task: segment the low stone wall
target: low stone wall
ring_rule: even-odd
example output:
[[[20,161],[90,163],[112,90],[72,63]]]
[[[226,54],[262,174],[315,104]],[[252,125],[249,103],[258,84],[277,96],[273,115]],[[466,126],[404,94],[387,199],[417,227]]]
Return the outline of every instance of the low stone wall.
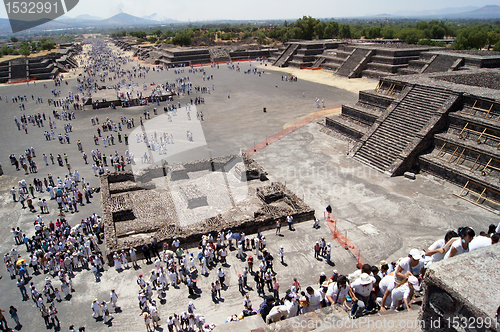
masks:
[[[424,299],[420,318],[426,327],[432,327],[428,331],[498,331],[500,325],[495,317],[499,305],[498,296],[498,280],[500,280],[500,271],[499,267],[500,257],[500,245],[497,244],[432,264],[426,273],[424,280]]]

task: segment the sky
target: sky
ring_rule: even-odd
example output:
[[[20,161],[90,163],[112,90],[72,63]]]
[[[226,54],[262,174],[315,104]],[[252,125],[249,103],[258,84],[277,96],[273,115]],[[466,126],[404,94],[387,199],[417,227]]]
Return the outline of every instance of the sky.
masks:
[[[296,19],[305,16],[311,16],[315,18],[329,18],[352,17],[382,14],[391,14],[398,11],[407,10],[419,11],[429,9],[435,10],[450,7],[461,7],[472,6],[481,7],[492,4],[496,4],[496,0],[478,0],[474,1],[466,0],[422,0],[418,1],[384,0],[355,0],[351,1],[339,0],[255,0],[251,1],[231,0],[119,0],[79,0],[78,4],[64,17],[74,17],[84,14],[107,18],[122,12],[140,17],[150,15],[156,12],[163,17],[183,21],[200,21],[225,19],[232,20]],[[0,17],[7,18],[5,6],[0,7]],[[32,0],[19,0],[23,1],[34,1]]]

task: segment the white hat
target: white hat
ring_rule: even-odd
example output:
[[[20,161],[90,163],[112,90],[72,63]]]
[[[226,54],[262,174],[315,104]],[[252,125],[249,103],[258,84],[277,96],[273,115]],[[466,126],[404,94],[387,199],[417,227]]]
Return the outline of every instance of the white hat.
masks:
[[[418,280],[415,276],[409,276],[408,278],[408,282],[413,285],[414,290],[416,291],[420,291],[420,286]]]
[[[362,285],[367,285],[373,282],[372,281],[372,280],[370,276],[366,273],[362,273],[360,279],[361,286]]]
[[[414,260],[420,260],[422,257],[419,250],[417,249],[412,249],[409,254]]]

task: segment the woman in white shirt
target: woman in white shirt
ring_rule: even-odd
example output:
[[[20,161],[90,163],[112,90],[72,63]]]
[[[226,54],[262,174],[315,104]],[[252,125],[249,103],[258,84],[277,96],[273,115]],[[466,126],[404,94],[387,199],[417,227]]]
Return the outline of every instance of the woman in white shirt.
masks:
[[[445,237],[440,239],[435,242],[429,247],[425,253],[426,257],[432,257],[432,261],[435,262],[442,260],[448,251],[451,246],[458,238],[458,234],[455,231],[451,230],[446,233]]]
[[[444,258],[447,259],[466,252],[469,252],[469,244],[475,236],[475,231],[470,227],[460,227],[459,230],[458,235],[461,237],[453,243],[450,250],[446,254]]]
[[[391,310],[396,310],[403,301],[408,311],[411,311],[408,300],[412,294],[415,289],[416,291],[420,290],[418,279],[414,276],[409,276],[407,279],[403,280],[403,282],[397,285],[393,290],[391,294],[392,298]]]
[[[334,282],[329,285],[326,294],[326,299],[331,303],[329,304],[334,305],[335,303],[342,304],[345,297],[348,294],[349,290],[349,286],[347,283],[347,279],[346,277],[342,275],[337,280],[337,282]]]

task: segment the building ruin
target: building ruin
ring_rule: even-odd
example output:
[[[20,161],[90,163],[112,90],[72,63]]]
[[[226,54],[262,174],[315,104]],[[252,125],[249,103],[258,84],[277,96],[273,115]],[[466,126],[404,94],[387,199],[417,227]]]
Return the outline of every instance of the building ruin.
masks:
[[[220,231],[228,231],[251,234],[275,225],[278,219],[284,223],[288,214],[294,216],[294,223],[314,219],[314,211],[281,183],[268,182],[266,171],[253,160],[245,156],[231,156],[194,161],[172,165],[156,165],[136,172],[130,171],[112,173],[101,176],[101,189],[106,255],[111,262],[114,251],[127,250],[131,247],[139,248],[155,237],[160,245],[165,241],[169,243],[176,237],[185,246],[198,243],[203,235],[210,233],[214,235]]]

